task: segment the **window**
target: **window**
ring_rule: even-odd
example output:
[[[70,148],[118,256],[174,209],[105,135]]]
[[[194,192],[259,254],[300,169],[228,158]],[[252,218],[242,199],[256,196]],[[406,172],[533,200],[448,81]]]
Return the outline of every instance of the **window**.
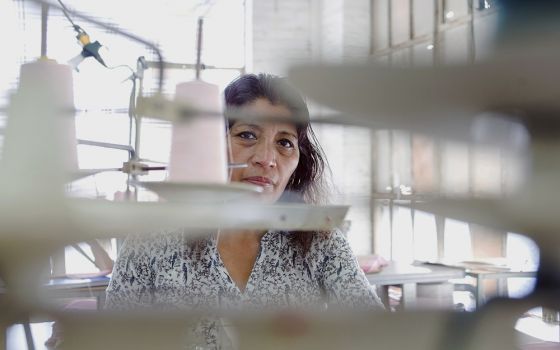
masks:
[[[500,257],[507,258],[510,265],[523,263],[536,268],[538,253],[533,242],[523,237],[421,212],[414,209],[414,203],[436,197],[500,197],[516,191],[526,174],[524,152],[512,141],[511,146],[501,148],[483,144],[469,144],[401,131],[379,130],[372,132],[373,161],[372,172],[374,206],[372,210],[373,219],[374,251],[388,258],[400,261],[449,259],[468,260],[473,258]],[[485,56],[489,51],[499,9],[493,1],[475,1],[470,9],[468,0],[445,0],[437,2],[388,0],[371,0],[372,19],[371,34],[372,60],[393,67],[416,67],[471,62]],[[511,278],[512,293],[526,293],[529,285],[534,282]],[[499,127],[508,132],[510,140],[515,140],[519,130],[513,127]],[[405,203],[413,209],[399,207],[398,203]]]
[[[222,87],[245,70],[245,4],[243,0],[227,1],[190,1],[168,0],[156,4],[129,0],[116,2],[105,2],[81,0],[62,0],[67,7],[158,44],[167,62],[188,65],[192,68],[167,69],[164,93],[173,95],[176,83],[194,79],[195,74],[192,66],[196,59],[196,37],[198,16],[204,16],[204,28],[202,61],[208,68],[201,72],[202,79]],[[105,68],[91,58],[84,60],[73,75],[77,138],[83,140],[123,145],[133,144],[128,108],[132,85],[130,80],[131,70],[120,65],[128,65],[135,71],[137,58],[142,55],[149,61],[156,61],[155,53],[146,47],[119,35],[114,31],[101,28],[77,17],[72,19],[89,34],[92,41],[99,41],[103,46],[100,52],[110,69]],[[6,19],[0,22],[0,28],[6,33],[12,33],[14,39],[4,42],[0,63],[0,107],[8,106],[8,96],[17,86],[20,65],[34,60],[40,55],[41,7],[35,3],[26,1],[5,1],[0,4],[0,11]],[[80,53],[81,48],[76,42],[76,34],[62,12],[52,8],[48,11],[47,56],[63,64]],[[68,188],[72,195],[111,199],[119,199],[127,189],[127,175],[118,171],[101,173],[75,182]],[[170,143],[170,124],[154,120],[143,120],[141,139],[140,156],[156,162],[167,162]],[[99,147],[91,144],[80,144],[78,148],[79,165],[81,169],[118,168],[130,158],[126,150]],[[66,273],[92,272],[96,268],[73,247],[67,247],[65,256],[59,256],[55,261],[64,262]],[[143,91],[148,95],[156,90],[156,68],[149,68],[145,73]],[[102,242],[113,258],[115,254],[115,241]],[[5,108],[0,108],[0,129],[5,125]],[[153,172],[152,179],[164,178],[165,172]],[[91,259],[91,250],[82,243],[80,247]],[[150,198],[150,193],[139,191],[139,195]]]

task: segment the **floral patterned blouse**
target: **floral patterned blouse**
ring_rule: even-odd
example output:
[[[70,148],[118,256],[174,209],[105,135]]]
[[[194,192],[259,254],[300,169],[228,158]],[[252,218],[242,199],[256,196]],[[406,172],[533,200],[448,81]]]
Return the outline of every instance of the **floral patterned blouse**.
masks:
[[[304,255],[302,249],[291,241],[285,232],[269,231],[263,235],[258,254],[244,291],[240,290],[230,276],[219,256],[215,234],[197,241],[189,240],[184,232],[160,233],[149,236],[130,236],[123,245],[115,265],[107,291],[106,309],[128,309],[138,307],[157,306],[192,309],[202,309],[241,310],[269,308],[322,308],[328,305],[353,308],[383,308],[382,304],[360,268],[344,236],[338,231],[332,232],[328,238],[314,238],[308,252]],[[206,328],[205,336],[210,344],[215,343],[215,335]]]

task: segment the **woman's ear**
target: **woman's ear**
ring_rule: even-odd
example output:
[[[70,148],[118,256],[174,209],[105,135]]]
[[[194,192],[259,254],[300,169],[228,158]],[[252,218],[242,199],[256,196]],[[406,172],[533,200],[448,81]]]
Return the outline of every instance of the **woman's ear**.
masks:
[[[302,193],[290,190],[287,188],[282,194],[278,200],[278,202],[285,203],[305,203]]]

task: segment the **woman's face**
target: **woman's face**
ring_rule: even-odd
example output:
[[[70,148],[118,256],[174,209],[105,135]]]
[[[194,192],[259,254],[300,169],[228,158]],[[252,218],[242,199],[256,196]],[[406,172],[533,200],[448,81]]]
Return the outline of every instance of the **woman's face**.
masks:
[[[261,186],[263,190],[262,196],[265,201],[271,203],[277,201],[282,194],[299,161],[299,151],[296,125],[289,122],[291,115],[290,109],[282,105],[272,105],[268,99],[260,98],[245,106],[251,113],[282,118],[286,118],[287,122],[247,121],[236,121],[229,130],[231,148],[232,162],[248,164],[247,168],[234,169],[232,172],[231,181],[240,182]]]

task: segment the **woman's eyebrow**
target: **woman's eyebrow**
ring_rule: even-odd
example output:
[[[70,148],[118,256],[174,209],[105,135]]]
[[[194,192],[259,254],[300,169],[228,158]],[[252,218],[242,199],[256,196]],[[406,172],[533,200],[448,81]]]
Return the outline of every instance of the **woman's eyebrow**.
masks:
[[[296,139],[297,139],[297,135],[294,133],[290,131],[285,130],[281,130],[279,133],[279,134],[286,135],[290,136]]]
[[[234,128],[244,127],[260,130],[262,129],[261,126],[260,126],[256,124],[242,123],[240,123],[236,125],[232,128]]]

